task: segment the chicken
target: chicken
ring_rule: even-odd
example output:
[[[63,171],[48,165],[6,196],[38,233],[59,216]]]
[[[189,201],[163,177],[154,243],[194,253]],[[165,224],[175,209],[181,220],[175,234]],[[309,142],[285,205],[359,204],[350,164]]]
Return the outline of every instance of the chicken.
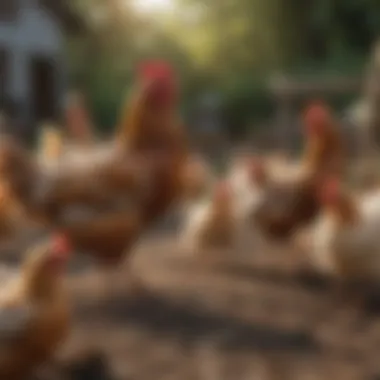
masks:
[[[298,228],[303,227],[311,223],[319,212],[319,203],[317,199],[317,189],[321,178],[332,173],[338,173],[342,170],[343,160],[342,144],[336,124],[329,110],[323,105],[317,104],[312,106],[307,110],[304,121],[306,128],[306,149],[304,157],[297,170],[293,169],[288,171],[284,170],[275,176],[269,170],[268,177],[268,184],[266,188],[265,195],[257,209],[254,218],[257,224],[264,234],[279,241],[291,238]]]
[[[40,135],[39,148],[37,153],[41,165],[54,168],[63,156],[65,160],[69,158],[73,161],[78,161],[86,155],[82,151],[93,147],[94,140],[93,133],[93,127],[88,113],[85,107],[84,100],[80,94],[75,93],[70,95],[65,115],[65,129],[64,131],[54,124],[45,124],[40,127]],[[66,137],[64,132],[68,135]]]
[[[130,152],[142,157],[154,166],[153,186],[155,190],[144,204],[144,218],[147,226],[156,221],[181,195],[184,189],[183,172],[187,161],[188,153],[187,140],[185,136],[185,131],[176,114],[177,98],[178,91],[173,73],[169,66],[162,62],[145,63],[140,69],[141,73],[140,84],[130,105],[131,109],[125,115],[120,124],[120,144],[126,144]]]
[[[186,201],[192,202],[201,198],[205,196],[209,191],[215,183],[216,179],[214,174],[212,170],[205,160],[200,156],[194,155],[190,155],[184,167],[182,172],[183,190],[182,198]]]
[[[251,247],[249,254],[260,249],[261,245],[264,241],[260,229],[257,228],[255,217],[256,210],[260,206],[262,199],[265,194],[268,183],[267,163],[263,156],[247,155],[241,157],[233,163],[227,175],[227,180],[231,187],[236,221],[239,227],[238,248],[242,247],[242,252],[247,252],[247,247]]]
[[[168,209],[181,194],[183,189],[182,173],[187,157],[185,133],[174,115],[176,103],[176,88],[170,68],[164,64],[153,63],[144,65],[141,69],[141,77],[132,99],[123,115],[114,141],[93,146],[91,149],[83,149],[82,154],[67,151],[60,158],[54,170],[47,170],[35,162],[19,145],[10,143],[0,148],[0,175],[9,179],[15,194],[29,212],[45,222],[47,226],[60,228],[68,233],[73,244],[78,250],[90,253],[103,262],[115,263],[121,258],[124,251],[135,243],[142,231],[149,226]]]
[[[12,237],[18,229],[26,226],[26,216],[21,204],[14,199],[10,190],[10,187],[7,182],[3,180],[0,183],[0,241],[5,241]]]
[[[260,160],[255,157],[244,157],[234,164],[224,181],[216,182],[209,187],[214,191],[205,198],[194,198],[187,203],[184,228],[181,237],[181,242],[185,249],[192,252],[210,247],[217,248],[236,248],[240,247],[240,243],[246,231],[252,236],[252,225],[248,225],[250,215],[254,210],[260,199],[265,182],[265,176],[264,169]],[[247,225],[251,228],[246,229]]]
[[[119,127],[115,148],[119,153],[117,162],[103,171],[103,181],[108,187],[113,186],[111,194],[123,193],[131,188],[130,178],[131,174],[139,179],[138,184],[144,183],[144,188],[137,187],[135,194],[127,203],[128,211],[128,219],[122,216],[114,218],[115,222],[121,220],[120,226],[110,225],[109,232],[118,230],[123,233],[116,234],[110,239],[105,240],[105,247],[109,246],[122,238],[126,242],[125,235],[129,236],[128,240],[132,243],[138,238],[138,232],[148,227],[159,217],[183,194],[183,171],[187,160],[186,147],[186,140],[182,130],[174,115],[176,90],[171,72],[167,65],[154,63],[145,65],[141,69],[141,79],[136,89],[133,97],[122,117]],[[104,219],[100,224],[101,231],[106,231]],[[129,158],[129,166],[122,162]],[[96,242],[98,249],[102,244]],[[125,231],[126,227],[130,229],[129,233]],[[116,210],[121,207],[115,204]]]
[[[87,109],[86,104],[84,97],[80,92],[74,92],[69,95],[65,115],[65,121],[66,129],[71,137],[78,143],[82,146],[91,145],[94,141],[94,127]]]
[[[294,178],[300,175],[300,173],[304,168],[297,159],[294,158],[284,152],[276,152],[269,154],[264,157],[265,169],[267,173],[267,176],[273,177],[277,180],[281,180],[285,181],[290,178]]]
[[[38,150],[38,157],[40,164],[46,167],[54,167],[63,154],[64,148],[62,133],[58,128],[53,125],[42,125],[40,132],[40,138]]]
[[[27,257],[19,277],[7,287],[3,287],[0,296],[0,379],[21,380],[31,375],[34,370],[51,359],[69,333],[70,311],[69,305],[62,282],[65,265],[70,257],[71,249],[66,238],[58,235],[54,240],[32,250]]]
[[[2,136],[0,143],[0,178],[8,184],[9,190],[14,198],[28,209],[32,202],[34,188],[36,179],[39,179],[39,165],[38,160],[17,141],[9,136]]]
[[[195,203],[192,207],[188,209],[188,216],[184,228],[180,237],[183,248],[188,252],[205,252],[209,249],[230,249],[236,247],[238,240],[238,234],[239,228],[232,190],[228,182],[223,182],[216,183],[211,199],[204,199],[203,201]]]
[[[248,193],[251,186],[251,184],[247,162],[248,162],[250,156],[247,154],[234,156],[230,163],[230,164],[226,174],[227,179],[233,188],[237,195],[244,194],[248,191]]]
[[[320,217],[316,222],[310,241],[310,254],[312,264],[321,271],[335,275],[344,280],[361,280],[378,282],[380,278],[380,191],[356,197],[351,194],[344,188],[339,180],[332,178],[325,182],[320,195],[323,211]]]
[[[228,181],[233,190],[237,212],[241,215],[245,214],[248,217],[253,214],[261,199],[265,191],[268,181],[268,175],[265,163],[262,158],[249,155],[238,158],[240,159],[233,163],[227,176]]]

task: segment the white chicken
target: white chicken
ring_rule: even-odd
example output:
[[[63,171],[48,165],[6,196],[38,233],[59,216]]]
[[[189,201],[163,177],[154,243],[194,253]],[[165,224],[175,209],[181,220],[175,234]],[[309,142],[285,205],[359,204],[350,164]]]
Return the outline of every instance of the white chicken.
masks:
[[[258,157],[250,156],[238,157],[240,158],[233,162],[227,175],[227,179],[232,189],[236,210],[241,219],[246,219],[252,214],[256,206],[259,202],[264,192],[267,181],[267,168],[262,159]]]
[[[338,275],[342,280],[362,280],[379,281],[380,277],[380,190],[357,198],[349,194],[341,185],[340,181],[331,178],[322,188],[320,199],[324,209],[317,222],[310,241],[311,245],[310,251],[312,264],[326,273]]]
[[[252,244],[257,238],[251,216],[260,200],[265,189],[266,173],[263,163],[258,157],[243,156],[233,162],[225,180],[213,184],[214,193],[208,198],[194,199],[192,203],[188,203],[185,218],[185,224],[181,238],[181,242],[187,252],[195,252],[211,248],[231,250],[233,248],[236,253],[242,248],[247,246],[248,240],[251,248],[253,248]]]

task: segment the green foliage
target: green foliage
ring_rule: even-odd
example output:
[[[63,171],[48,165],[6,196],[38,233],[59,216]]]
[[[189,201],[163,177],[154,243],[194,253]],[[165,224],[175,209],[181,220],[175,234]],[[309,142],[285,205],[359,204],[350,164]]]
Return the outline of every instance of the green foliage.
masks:
[[[171,60],[180,74],[183,93],[183,111],[186,116],[191,115],[201,94],[211,90],[219,92],[222,96],[225,119],[232,134],[240,133],[249,125],[268,118],[273,112],[274,102],[267,88],[267,78],[275,71],[287,73],[298,78],[322,75],[359,75],[372,43],[379,34],[380,16],[378,9],[378,0],[243,0],[172,0],[176,5],[177,12],[161,15],[160,19],[135,13],[131,0],[82,0],[73,3],[87,20],[90,27],[88,32],[80,41],[70,41],[69,47],[71,64],[70,74],[73,79],[81,77],[81,84],[89,95],[97,123],[105,130],[113,127],[117,119],[120,104],[133,79],[135,66],[141,59],[160,58]],[[350,100],[344,97],[334,97],[333,102],[343,103]]]
[[[221,92],[224,94],[224,114],[231,137],[237,137],[242,133],[246,132],[248,127],[252,127],[257,122],[268,119],[273,112],[274,102],[263,79],[251,78],[243,78],[231,84]]]

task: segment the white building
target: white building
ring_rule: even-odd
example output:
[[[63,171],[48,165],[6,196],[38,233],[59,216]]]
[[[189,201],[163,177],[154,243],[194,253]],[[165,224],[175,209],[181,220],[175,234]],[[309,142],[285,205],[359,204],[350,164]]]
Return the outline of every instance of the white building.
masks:
[[[19,123],[29,128],[41,120],[53,118],[58,115],[67,84],[64,37],[66,32],[77,32],[79,24],[73,13],[69,11],[66,0],[0,0],[0,100],[4,109],[10,101]]]

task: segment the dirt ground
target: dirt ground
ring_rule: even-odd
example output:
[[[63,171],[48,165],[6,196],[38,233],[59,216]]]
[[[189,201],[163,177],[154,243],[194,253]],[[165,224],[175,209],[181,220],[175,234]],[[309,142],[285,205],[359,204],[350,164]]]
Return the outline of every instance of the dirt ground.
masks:
[[[106,277],[94,266],[80,260],[73,264],[68,283],[74,306],[72,335],[60,353],[57,364],[66,374],[66,378],[46,371],[39,378],[49,380],[69,379],[78,380],[252,380],[317,380],[321,379],[368,380],[380,379],[380,318],[373,309],[355,307],[352,303],[336,297],[331,284],[325,279],[300,274],[286,250],[251,252],[249,246],[244,254],[226,253],[218,255],[186,256],[177,247],[172,237],[162,234],[145,240],[135,255],[134,273],[138,274],[145,285],[145,290],[132,294],[128,290],[128,270],[120,267],[117,272],[108,274],[108,285],[113,278],[111,286],[104,288]],[[4,259],[8,266],[16,266],[18,261]]]

